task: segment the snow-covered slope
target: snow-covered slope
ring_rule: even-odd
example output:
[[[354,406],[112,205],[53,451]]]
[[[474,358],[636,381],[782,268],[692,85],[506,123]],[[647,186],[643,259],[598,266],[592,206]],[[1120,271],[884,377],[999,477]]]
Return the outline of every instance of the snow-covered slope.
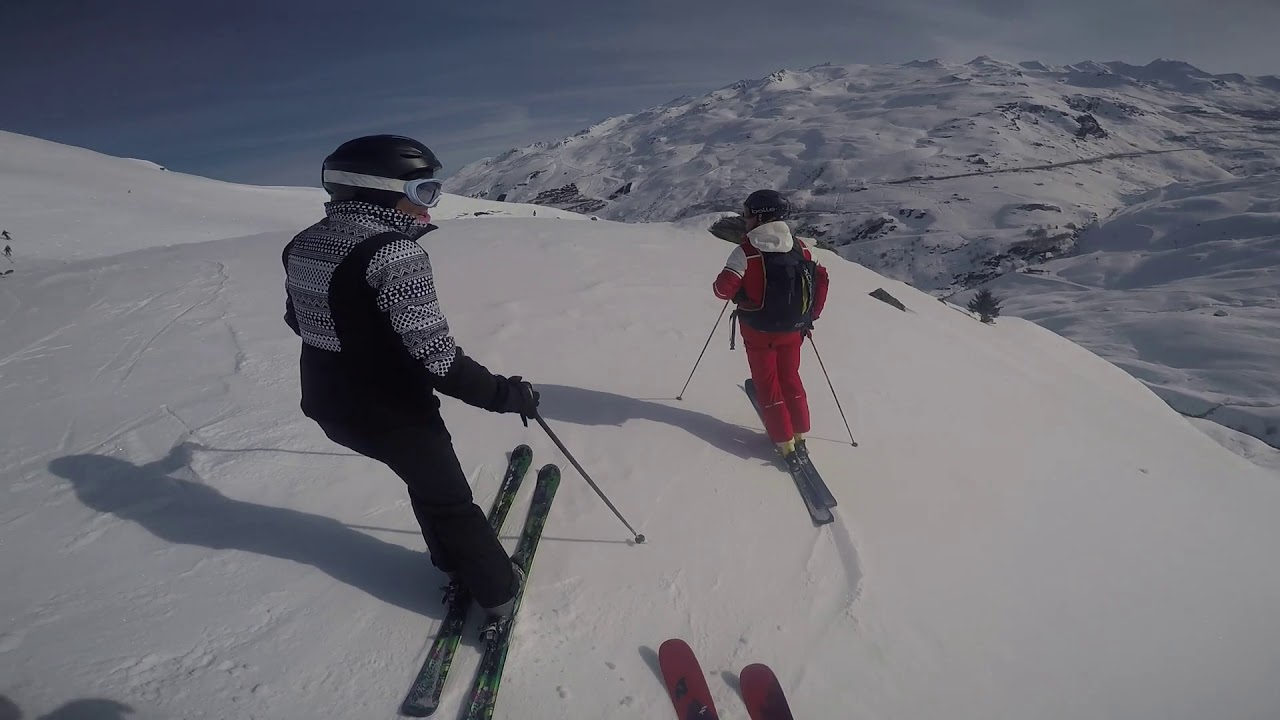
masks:
[[[320,188],[267,188],[234,184],[173,172],[151,162],[110,157],[88,150],[0,131],[0,229],[9,231],[15,259],[19,262],[103,257],[141,248],[242,236],[265,231],[295,231],[316,219],[316,207],[327,197]],[[514,216],[566,217],[574,215],[560,210],[511,204],[477,203],[466,197],[447,196],[435,215],[443,220],[481,213]]]
[[[168,171],[155,163],[106,156],[92,151],[0,131],[0,228],[11,233],[15,260],[61,260],[107,256],[145,247],[194,242],[292,228],[313,215],[317,200],[325,198],[323,191],[294,188],[262,188],[239,185]]]
[[[466,195],[561,206],[626,221],[662,221],[736,208],[749,191],[765,186],[787,191],[800,207],[799,223],[850,259],[927,290],[962,286],[1033,259],[1070,250],[1076,229],[1122,205],[1130,195],[1178,181],[1213,180],[1280,168],[1280,77],[1212,76],[1184,63],[1160,60],[1142,68],[1119,63],[1085,63],[1060,68],[1032,62],[1016,65],[980,58],[961,66],[933,61],[891,66],[819,66],[734,84],[699,98],[683,97],[662,106],[606,120],[572,137],[522,148],[467,166],[451,179],[451,190]]]
[[[532,577],[498,706],[500,718],[670,718],[670,707],[653,669],[655,648],[668,636],[684,636],[697,648],[724,716],[744,715],[729,674],[756,660],[777,667],[798,717],[985,719],[993,717],[1266,718],[1280,710],[1280,630],[1276,477],[1219,446],[1123,371],[1042,328],[1011,317],[989,327],[928,296],[820,251],[833,276],[832,302],[816,338],[861,446],[851,449],[811,353],[804,360],[814,411],[813,453],[840,502],[837,523],[815,530],[771,453],[739,385],[746,361],[718,338],[681,403],[673,400],[719,307],[708,290],[728,248],[697,228],[479,216],[487,204],[476,200],[422,241],[432,254],[443,304],[462,346],[495,370],[526,375],[542,389],[544,415],[650,542],[637,547],[538,429],[445,400],[457,449],[482,504],[492,497],[507,448],[528,441],[538,463],[560,462],[567,470]],[[0,280],[0,619],[0,709],[33,717],[54,713],[138,718],[391,717],[443,612],[402,485],[385,469],[333,446],[297,412],[296,339],[281,323],[280,217],[254,229],[231,220],[214,242],[178,234],[165,246],[35,268]],[[129,237],[152,238],[172,220],[112,204]],[[444,713],[456,709],[478,654],[468,644],[455,664]],[[210,185],[208,201],[227,208],[259,191]],[[909,306],[903,313],[866,295],[883,286]],[[70,209],[75,192],[40,198],[51,209]],[[145,192],[160,194],[167,176],[154,172]],[[55,179],[78,192],[79,174]]]
[[[783,188],[798,202],[800,230],[863,266],[946,296],[996,279],[1011,296],[1006,312],[1030,318],[1079,341],[1148,382],[1180,410],[1209,416],[1277,446],[1276,398],[1280,396],[1280,365],[1271,360],[1280,322],[1276,322],[1275,233],[1234,187],[1238,180],[1271,199],[1280,167],[1280,78],[1208,74],[1182,62],[1158,61],[1141,68],[1121,63],[1086,63],[1062,67],[979,58],[961,66],[932,61],[895,66],[820,66],[797,72],[785,71],[602,123],[568,139],[519,149],[463,169],[450,183],[461,194],[561,205],[624,220],[668,220],[735,208],[748,191],[761,187]],[[1147,275],[1107,285],[1108,294],[1085,294],[1012,274],[1056,258],[1075,256],[1061,267],[1098,264],[1109,253],[1124,265],[1140,265]],[[1158,222],[1184,247],[1171,253],[1106,230],[1090,234],[1087,248],[1077,247],[1083,231],[1135,201],[1145,214],[1153,191],[1166,187],[1182,201],[1160,205]],[[1234,318],[1190,329],[1186,310],[1212,302],[1233,304]],[[1226,266],[1214,270],[1199,255],[1210,247]],[[1131,309],[1121,324],[1102,308]],[[1193,197],[1223,192],[1237,200]],[[1140,222],[1125,214],[1112,227]],[[1201,232],[1211,216],[1214,236]]]
[[[1006,311],[1037,322],[1105,356],[1144,382],[1184,414],[1211,419],[1280,447],[1280,275],[1280,173],[1247,179],[1170,186],[1152,192],[1082,236],[1077,254],[991,281],[988,286],[1007,298]]]

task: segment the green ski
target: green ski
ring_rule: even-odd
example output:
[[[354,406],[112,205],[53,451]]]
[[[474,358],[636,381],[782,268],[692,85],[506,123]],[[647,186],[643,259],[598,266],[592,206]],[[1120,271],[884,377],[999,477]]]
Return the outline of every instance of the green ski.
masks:
[[[465,716],[466,720],[492,720],[501,678],[513,635],[513,626],[521,605],[524,591],[528,584],[532,563],[560,481],[560,470],[555,464],[547,464],[540,469],[527,518],[512,559],[525,572],[525,582],[520,588],[512,615],[504,621],[491,624],[477,676],[471,692]]]
[[[445,618],[426,659],[401,707],[401,714],[413,717],[425,717],[434,713],[438,707],[446,678],[461,638],[472,602],[471,594],[456,581],[450,583],[445,596],[448,607]],[[488,516],[491,527],[496,531],[500,530],[519,489],[522,481],[532,463],[533,453],[529,446],[522,444],[512,450],[505,474]]]

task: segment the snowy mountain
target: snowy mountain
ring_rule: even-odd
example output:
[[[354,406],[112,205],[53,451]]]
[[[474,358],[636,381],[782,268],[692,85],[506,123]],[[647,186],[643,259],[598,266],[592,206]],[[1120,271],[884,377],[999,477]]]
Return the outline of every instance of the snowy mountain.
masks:
[[[943,720],[1001,717],[1266,718],[1280,710],[1280,625],[1276,475],[1226,450],[1123,371],[1051,332],[1014,317],[990,326],[905,285],[819,250],[832,275],[832,303],[815,337],[861,447],[851,448],[812,352],[803,361],[814,413],[813,454],[839,502],[835,524],[814,528],[740,388],[746,361],[718,334],[682,402],[673,401],[720,306],[708,290],[728,248],[697,226],[576,222],[530,206],[450,199],[456,210],[421,242],[431,252],[443,305],[462,347],[496,371],[523,374],[539,385],[545,418],[649,541],[638,547],[539,429],[445,399],[444,412],[479,503],[493,498],[506,451],[522,441],[566,471],[531,578],[499,698],[499,718],[665,718],[673,715],[652,663],[659,643],[676,635],[694,644],[724,717],[744,717],[733,679],[748,662],[776,667],[798,717]],[[334,446],[298,412],[297,339],[283,326],[280,250],[295,227],[319,216],[319,193],[312,208],[280,199],[282,190],[207,184],[203,203],[222,214],[203,222],[122,197],[95,207],[104,227],[121,229],[110,248],[94,252],[92,232],[63,238],[67,255],[23,264],[0,285],[0,706],[7,717],[196,718],[392,717],[439,624],[441,576],[428,565],[403,486],[386,469]],[[91,154],[56,171],[51,150],[49,196],[0,195],[0,217],[18,217],[34,199],[51,218],[73,213],[98,188],[128,182],[138,197],[164,197],[174,175]],[[468,638],[453,668],[443,714],[454,716],[479,656]],[[906,313],[868,296],[881,287],[906,304]],[[0,135],[0,159],[28,140]],[[27,176],[1,172],[4,188],[26,187]],[[280,216],[254,215],[279,199]],[[526,486],[512,513],[528,507]]]
[[[1158,60],[1142,68],[1122,63],[1084,63],[1062,67],[979,58],[961,66],[932,61],[893,66],[821,66],[737,83],[700,98],[683,98],[641,113],[610,119],[558,143],[532,145],[464,168],[450,181],[453,191],[479,197],[548,204],[629,222],[673,220],[715,211],[733,211],[750,190],[771,186],[788,191],[799,205],[798,228],[849,260],[946,297],[994,280],[1012,296],[1006,311],[1037,320],[1127,368],[1189,414],[1210,416],[1280,447],[1280,365],[1264,359],[1280,329],[1275,312],[1278,283],[1266,270],[1278,263],[1276,226],[1246,204],[1188,197],[1244,181],[1267,195],[1280,172],[1280,77],[1213,76],[1184,63]],[[1225,227],[1244,232],[1241,245],[1228,236],[1178,232],[1178,242],[1206,244],[1170,255],[1153,246],[1135,247],[1097,223],[1162,187],[1185,201],[1161,207],[1160,227],[1195,226],[1210,213],[1216,233]],[[1019,272],[1065,256],[1103,268],[1115,241],[1114,262],[1169,269],[1169,262],[1181,264],[1173,273],[1110,286],[1106,295],[1046,293],[1065,286],[1030,283]],[[1219,301],[1239,309],[1234,319],[1198,328],[1209,333],[1182,335],[1184,316],[1162,317]],[[1209,248],[1248,268],[1250,289],[1232,267],[1211,272],[1198,253]],[[1095,314],[1101,307],[1116,307],[1121,295],[1133,307],[1125,328],[1106,327],[1116,316]],[[1115,341],[1114,335],[1130,335],[1135,322],[1150,342]],[[1212,361],[1195,352],[1197,347],[1214,347]],[[1137,221],[1122,214],[1114,227]]]
[[[1280,448],[1280,382],[1276,360],[1280,355],[1280,173],[1245,179],[1173,185],[1150,192],[1083,235],[1074,255],[1000,277],[987,285],[1006,298],[1006,311],[1037,322],[1108,358],[1144,382],[1169,403],[1188,416],[1210,419]]]
[[[715,211],[734,211],[749,191],[765,186],[787,191],[799,206],[798,224],[846,257],[924,289],[960,288],[1033,260],[1071,251],[1077,229],[1121,206],[1134,194],[1179,181],[1214,180],[1280,170],[1280,77],[1212,76],[1184,63],[1158,61],[1142,68],[1119,63],[1084,63],[1060,68],[1032,62],[1015,65],[982,57],[961,66],[932,61],[893,66],[820,66],[733,84],[700,98],[684,97],[641,113],[611,118],[564,140],[533,145],[464,167],[450,181],[451,190],[469,196],[552,205],[623,221],[668,221]]]

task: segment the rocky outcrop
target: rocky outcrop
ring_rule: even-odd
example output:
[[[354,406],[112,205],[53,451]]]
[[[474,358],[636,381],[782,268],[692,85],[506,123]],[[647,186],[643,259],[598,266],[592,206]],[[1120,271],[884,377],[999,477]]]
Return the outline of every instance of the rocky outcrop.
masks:
[[[1108,137],[1108,133],[1103,129],[1097,119],[1091,114],[1085,113],[1074,119],[1081,125],[1076,134],[1077,139],[1086,139],[1090,137],[1094,137],[1102,139]]]
[[[584,214],[596,212],[606,207],[608,203],[597,198],[588,197],[582,194],[575,183],[570,183],[558,188],[542,191],[532,200],[533,204],[542,205]]]

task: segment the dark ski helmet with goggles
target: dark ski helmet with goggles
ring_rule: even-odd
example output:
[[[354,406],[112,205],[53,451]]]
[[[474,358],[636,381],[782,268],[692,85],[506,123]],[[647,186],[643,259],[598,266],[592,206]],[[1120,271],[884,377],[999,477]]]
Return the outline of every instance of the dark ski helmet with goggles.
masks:
[[[414,139],[395,135],[375,135],[357,138],[344,143],[323,161],[322,184],[334,203],[357,200],[384,207],[394,207],[402,197],[421,207],[431,208],[438,204],[442,194],[441,181],[433,178],[442,165],[429,147]]]
[[[744,202],[744,215],[756,218],[762,223],[784,220],[790,215],[791,206],[788,200],[777,191],[765,189],[756,191],[750,194]]]

